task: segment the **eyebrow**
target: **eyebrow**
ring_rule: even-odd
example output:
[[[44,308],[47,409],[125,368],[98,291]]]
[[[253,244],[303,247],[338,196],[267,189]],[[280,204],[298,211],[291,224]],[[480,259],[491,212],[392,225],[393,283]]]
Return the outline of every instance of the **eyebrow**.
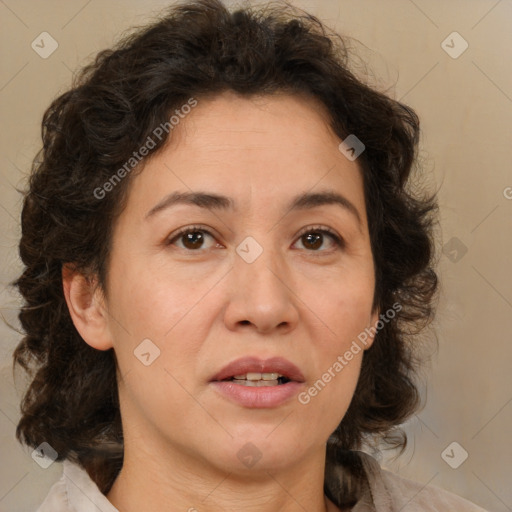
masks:
[[[146,213],[145,220],[162,211],[179,204],[192,205],[207,209],[224,210],[236,210],[236,204],[234,200],[228,197],[219,194],[198,191],[194,192],[174,192],[166,196],[157,204]],[[352,202],[342,195],[336,192],[328,190],[314,193],[305,192],[294,197],[284,210],[291,211],[312,209],[319,206],[328,205],[337,205],[353,215],[357,220],[360,229],[362,225],[362,221],[358,210]]]

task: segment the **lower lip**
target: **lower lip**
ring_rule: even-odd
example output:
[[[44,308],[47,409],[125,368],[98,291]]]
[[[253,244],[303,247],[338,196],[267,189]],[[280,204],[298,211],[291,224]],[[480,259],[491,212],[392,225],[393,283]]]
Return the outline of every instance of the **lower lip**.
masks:
[[[284,384],[272,386],[250,387],[235,383],[231,381],[215,381],[210,383],[224,396],[246,407],[257,408],[269,408],[281,405],[297,394],[304,384],[295,381]]]

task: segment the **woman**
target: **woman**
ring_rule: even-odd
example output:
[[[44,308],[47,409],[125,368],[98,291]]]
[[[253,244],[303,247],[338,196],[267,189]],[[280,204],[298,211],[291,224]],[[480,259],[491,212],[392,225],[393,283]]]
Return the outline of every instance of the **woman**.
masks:
[[[64,461],[64,473],[38,510],[47,511],[282,510],[334,511],[463,510],[483,510],[450,492],[410,481],[381,469],[374,458],[361,450],[373,442],[406,447],[397,427],[419,408],[419,398],[413,375],[417,362],[414,335],[432,320],[437,280],[432,264],[436,197],[413,195],[408,186],[419,134],[419,120],[411,109],[364,85],[350,73],[343,39],[328,32],[316,18],[286,6],[230,12],[217,0],[182,3],[150,26],[132,34],[83,70],[74,87],[53,102],[43,119],[43,151],[35,161],[23,208],[20,253],[26,268],[16,283],[26,302],[19,316],[26,335],[14,353],[15,364],[35,371],[24,400],[16,437],[49,458]]]

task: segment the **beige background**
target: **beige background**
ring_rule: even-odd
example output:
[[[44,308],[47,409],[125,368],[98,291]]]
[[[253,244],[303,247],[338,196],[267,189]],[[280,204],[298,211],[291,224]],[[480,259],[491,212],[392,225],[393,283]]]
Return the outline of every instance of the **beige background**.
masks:
[[[387,456],[381,463],[414,480],[451,490],[491,511],[512,511],[510,424],[512,419],[512,390],[510,373],[512,312],[511,242],[512,214],[511,131],[512,127],[512,6],[511,0],[355,0],[291,1],[296,5],[309,10],[343,33],[361,41],[356,50],[375,72],[375,79],[395,97],[411,105],[421,117],[423,130],[421,152],[428,183],[440,186],[441,219],[439,272],[442,280],[441,301],[436,324],[440,348],[423,374],[428,388],[427,406],[405,425],[410,438],[407,452],[394,462]],[[110,46],[122,31],[145,20],[170,2],[158,1],[48,0],[44,2],[0,0],[0,104],[3,128],[0,148],[1,310],[6,320],[16,325],[18,298],[5,286],[21,271],[16,249],[19,229],[20,198],[13,187],[24,187],[28,167],[40,144],[40,119],[50,100],[69,86],[73,71],[101,49]],[[34,511],[62,472],[59,462],[44,470],[31,459],[31,451],[15,442],[14,434],[23,382],[12,382],[11,353],[20,337],[1,324],[0,460],[0,511]],[[59,45],[52,55],[44,60],[30,46],[42,31],[49,32]],[[440,455],[455,440],[470,456],[456,469],[452,469]],[[455,60],[440,45],[455,30],[470,46]],[[456,462],[463,452],[457,446],[447,460]],[[447,40],[453,52],[461,48],[459,39]]]

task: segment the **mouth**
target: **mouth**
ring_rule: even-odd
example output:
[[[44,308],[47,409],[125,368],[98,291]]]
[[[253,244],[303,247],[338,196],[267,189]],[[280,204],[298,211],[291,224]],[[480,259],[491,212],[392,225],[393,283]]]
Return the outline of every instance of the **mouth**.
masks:
[[[280,407],[290,403],[294,396],[296,396],[305,385],[305,379],[298,367],[286,359],[279,357],[261,360],[256,357],[244,357],[231,362],[213,377],[210,382],[214,390],[224,398],[242,407],[255,409]]]
[[[264,360],[254,357],[244,357],[233,361],[227,365],[215,375],[211,378],[211,382],[232,382],[238,385],[252,387],[280,386],[292,382],[302,383],[305,382],[304,376],[297,366],[286,359],[281,357],[275,357]]]
[[[276,386],[282,385],[291,382],[291,379],[278,373],[268,373],[250,372],[248,373],[234,376],[230,378],[223,379],[219,382],[233,382],[239,385],[251,387]]]

